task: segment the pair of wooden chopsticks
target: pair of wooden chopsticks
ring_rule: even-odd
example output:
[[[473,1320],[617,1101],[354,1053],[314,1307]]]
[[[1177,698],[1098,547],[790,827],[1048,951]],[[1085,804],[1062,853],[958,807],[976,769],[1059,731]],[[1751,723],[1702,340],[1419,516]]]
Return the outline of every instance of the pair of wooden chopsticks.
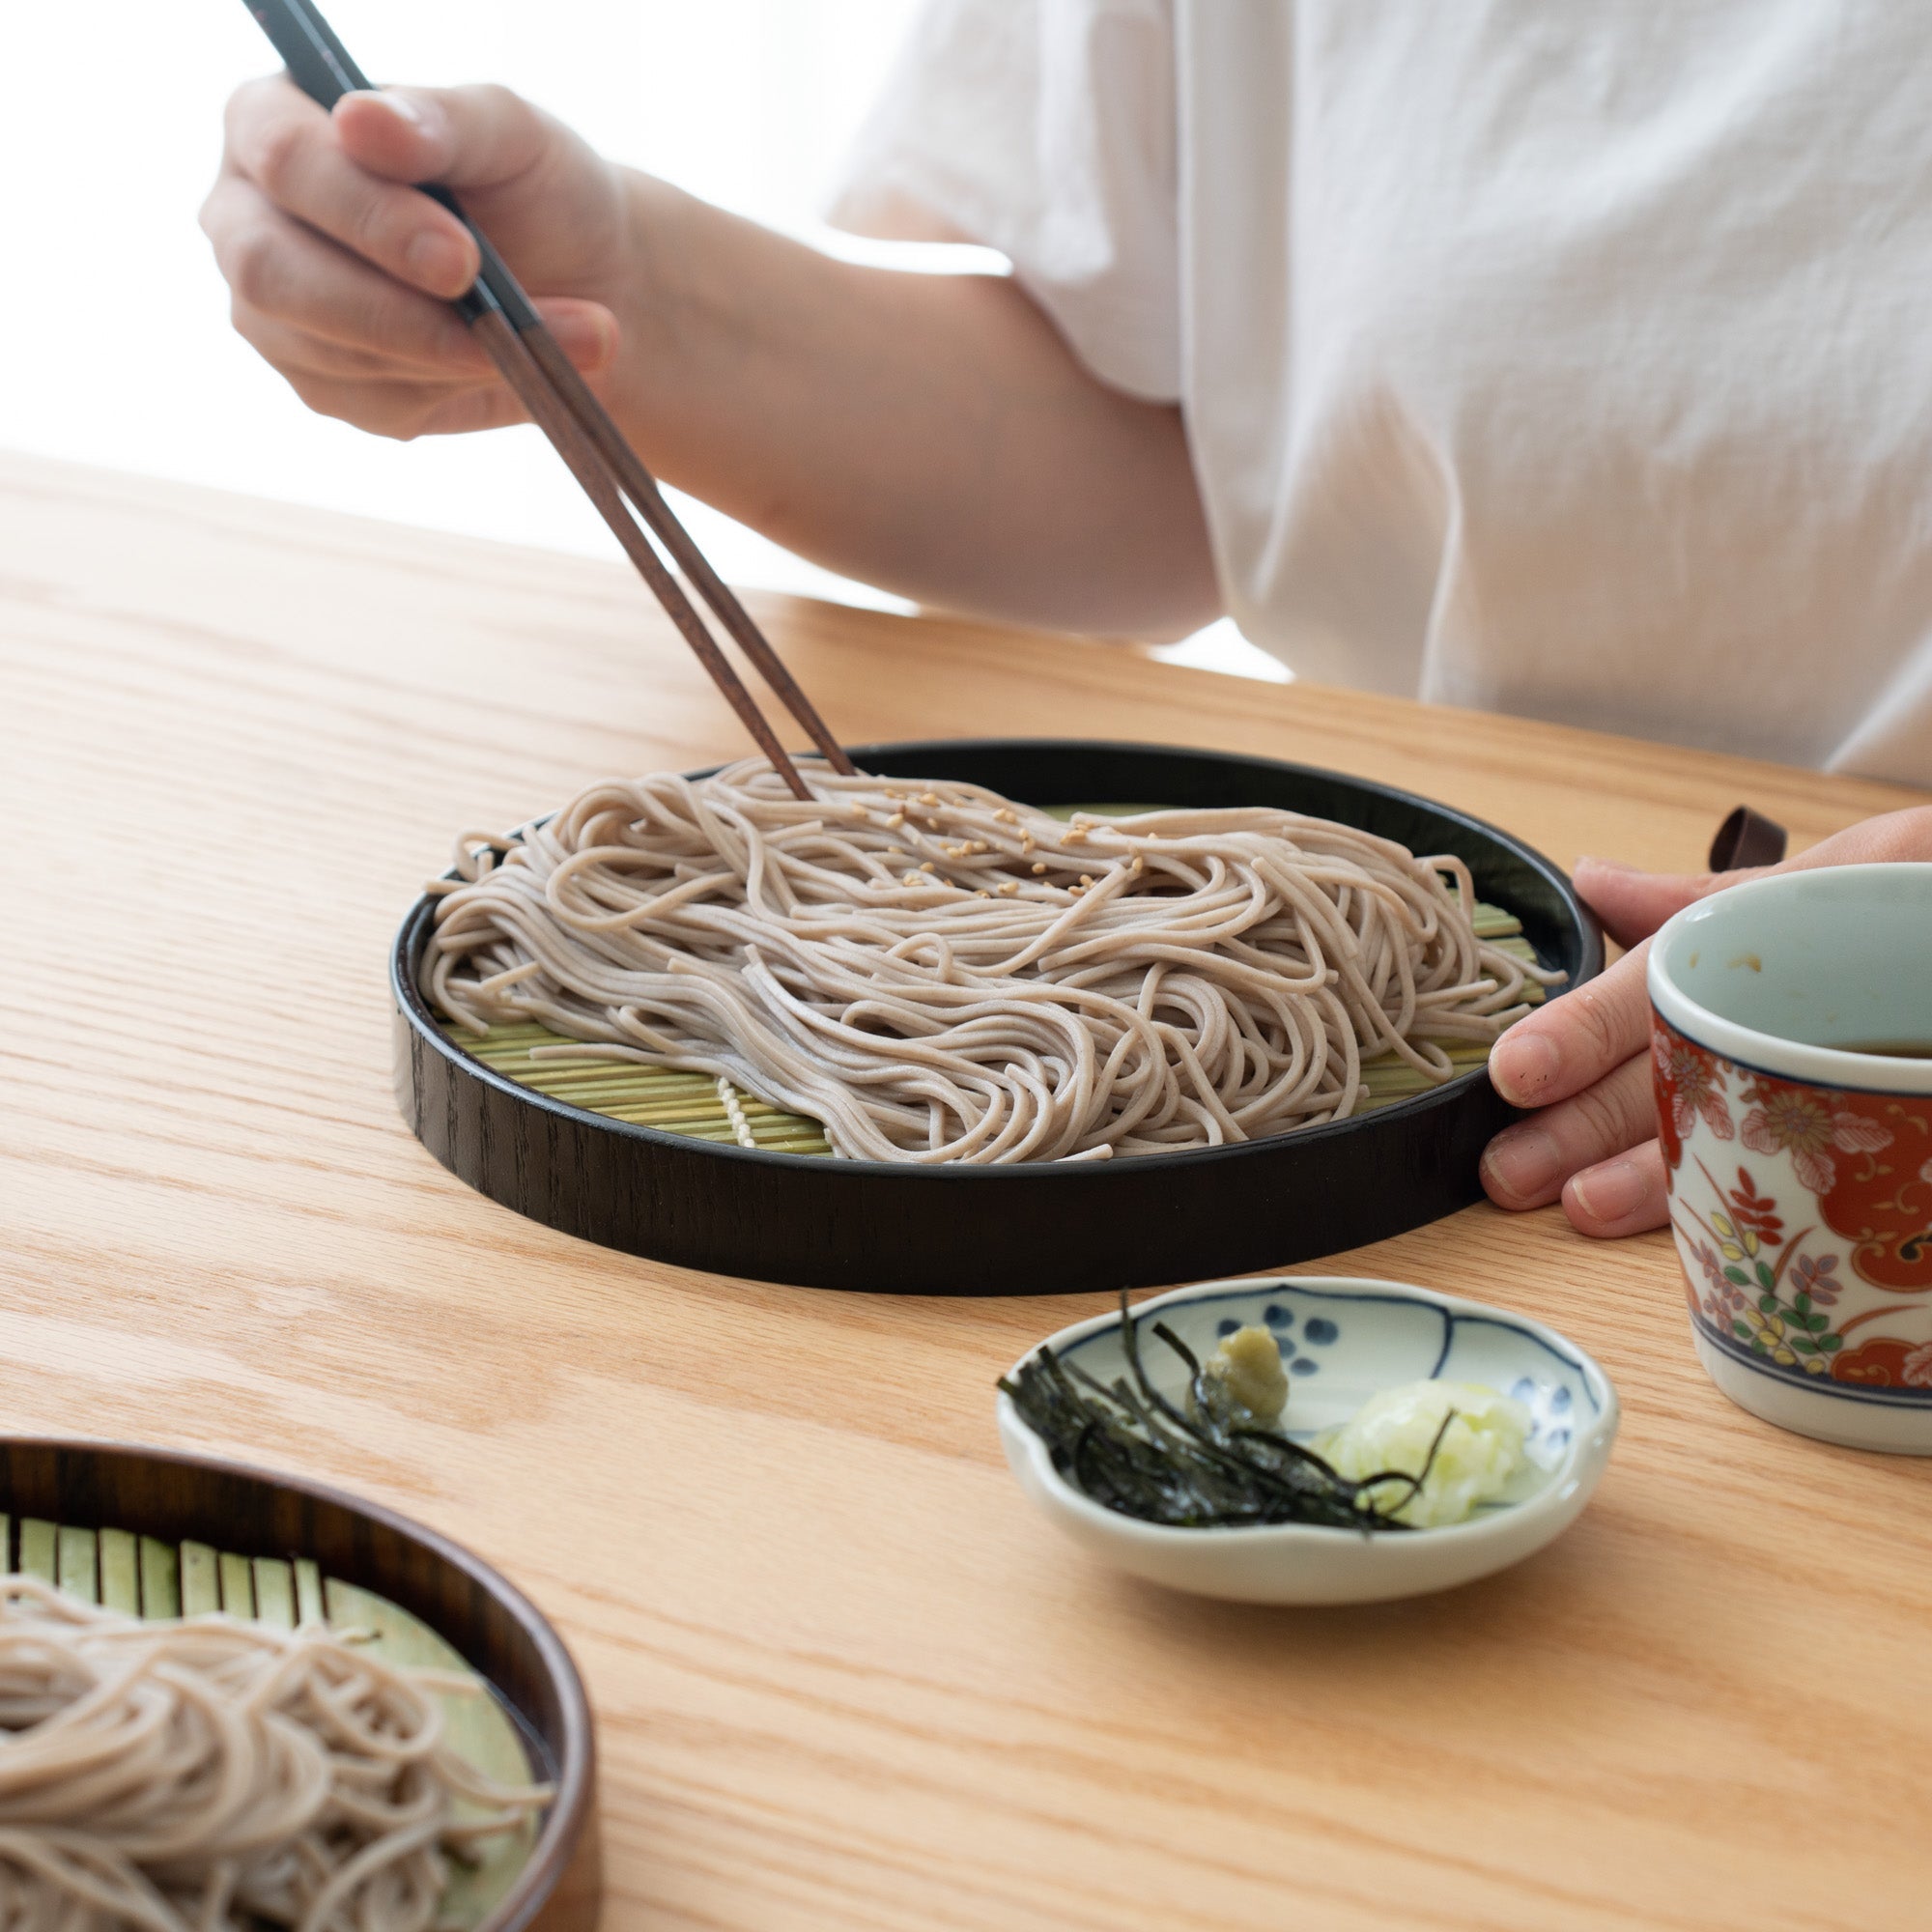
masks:
[[[665,500],[652,476],[566,356],[507,267],[445,187],[428,184],[421,189],[465,222],[477,244],[483,267],[471,290],[452,303],[537,425],[542,429],[761,750],[800,799],[811,796],[798,771],[677,579],[624,504],[629,502],[833,768],[848,775],[856,769],[741,603],[717,575]],[[244,0],[299,88],[327,111],[347,92],[368,90],[370,84],[309,0]]]

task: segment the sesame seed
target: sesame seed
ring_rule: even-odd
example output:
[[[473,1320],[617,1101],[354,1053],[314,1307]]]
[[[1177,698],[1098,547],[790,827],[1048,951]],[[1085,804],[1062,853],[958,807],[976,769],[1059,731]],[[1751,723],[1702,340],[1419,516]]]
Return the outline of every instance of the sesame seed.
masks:
[[[1032,868],[1033,872],[1037,875],[1044,874],[1048,868],[1044,863],[1036,863]]]

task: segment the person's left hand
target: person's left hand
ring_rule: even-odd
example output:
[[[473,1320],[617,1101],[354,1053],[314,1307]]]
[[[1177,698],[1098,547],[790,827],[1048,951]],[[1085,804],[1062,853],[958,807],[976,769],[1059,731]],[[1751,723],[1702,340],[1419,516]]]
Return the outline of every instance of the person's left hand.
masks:
[[[1584,1235],[1611,1238],[1663,1226],[1667,1219],[1664,1167],[1658,1143],[1649,1049],[1650,1010],[1644,979],[1649,938],[1673,913],[1708,894],[1765,872],[1890,861],[1932,861],[1932,806],[1867,819],[1777,867],[1720,874],[1655,875],[1586,858],[1577,865],[1574,883],[1614,940],[1632,950],[1604,975],[1529,1014],[1503,1036],[1490,1055],[1490,1072],[1499,1094],[1516,1106],[1541,1110],[1494,1137],[1482,1159],[1482,1181],[1492,1202],[1513,1211],[1538,1208],[1560,1198],[1570,1222]]]

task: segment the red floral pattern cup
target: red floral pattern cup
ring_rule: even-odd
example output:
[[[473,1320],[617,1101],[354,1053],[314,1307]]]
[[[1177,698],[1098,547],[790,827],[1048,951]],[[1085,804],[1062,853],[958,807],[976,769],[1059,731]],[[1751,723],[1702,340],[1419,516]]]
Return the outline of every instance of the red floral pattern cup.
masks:
[[[1747,1409],[1786,1429],[1856,1447],[1932,1455],[1932,1058],[1868,1050],[1891,1045],[1932,1055],[1932,864],[1892,864],[1803,871],[1751,881],[1703,900],[1671,919],[1653,942],[1648,967],[1659,1128],[1696,1349],[1718,1387]]]

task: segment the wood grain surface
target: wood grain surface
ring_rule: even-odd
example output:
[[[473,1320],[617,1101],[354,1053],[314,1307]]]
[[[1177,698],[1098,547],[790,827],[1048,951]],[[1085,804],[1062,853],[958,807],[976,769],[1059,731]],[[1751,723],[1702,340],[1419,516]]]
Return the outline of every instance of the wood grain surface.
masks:
[[[610,1927],[1132,1932],[1220,1928],[1730,1928],[1898,1932],[1932,1924],[1932,1464],[1862,1457],[1782,1435],[1728,1406],[1696,1368],[1667,1240],[1585,1244],[1552,1211],[1511,1219],[1487,1208],[1329,1264],[1490,1298],[1554,1322],[1601,1356],[1625,1398],[1625,1432],[1598,1499],[1570,1535],[1516,1572],[1445,1597],[1366,1610],[1293,1614],[1179,1600],[1095,1568],[1031,1513],[999,1460],[991,1382],[1025,1346],[1098,1301],[857,1299],[688,1274],[575,1244],[467,1193],[409,1137],[391,1102],[382,960],[397,917],[462,827],[505,827],[599,776],[691,764],[739,750],[735,724],[625,570],[8,457],[0,460],[0,746],[7,1022],[0,1036],[0,1422],[237,1453],[354,1488],[461,1538],[532,1594],[574,1645],[601,1724]],[[1567,864],[1586,850],[1651,867],[1693,867],[1722,813],[1747,800],[1807,841],[1907,796],[1889,787],[1306,686],[1271,687],[1158,666],[1125,648],[763,599],[758,613],[843,738],[1068,731],[1266,752],[1390,780],[1498,821]]]

